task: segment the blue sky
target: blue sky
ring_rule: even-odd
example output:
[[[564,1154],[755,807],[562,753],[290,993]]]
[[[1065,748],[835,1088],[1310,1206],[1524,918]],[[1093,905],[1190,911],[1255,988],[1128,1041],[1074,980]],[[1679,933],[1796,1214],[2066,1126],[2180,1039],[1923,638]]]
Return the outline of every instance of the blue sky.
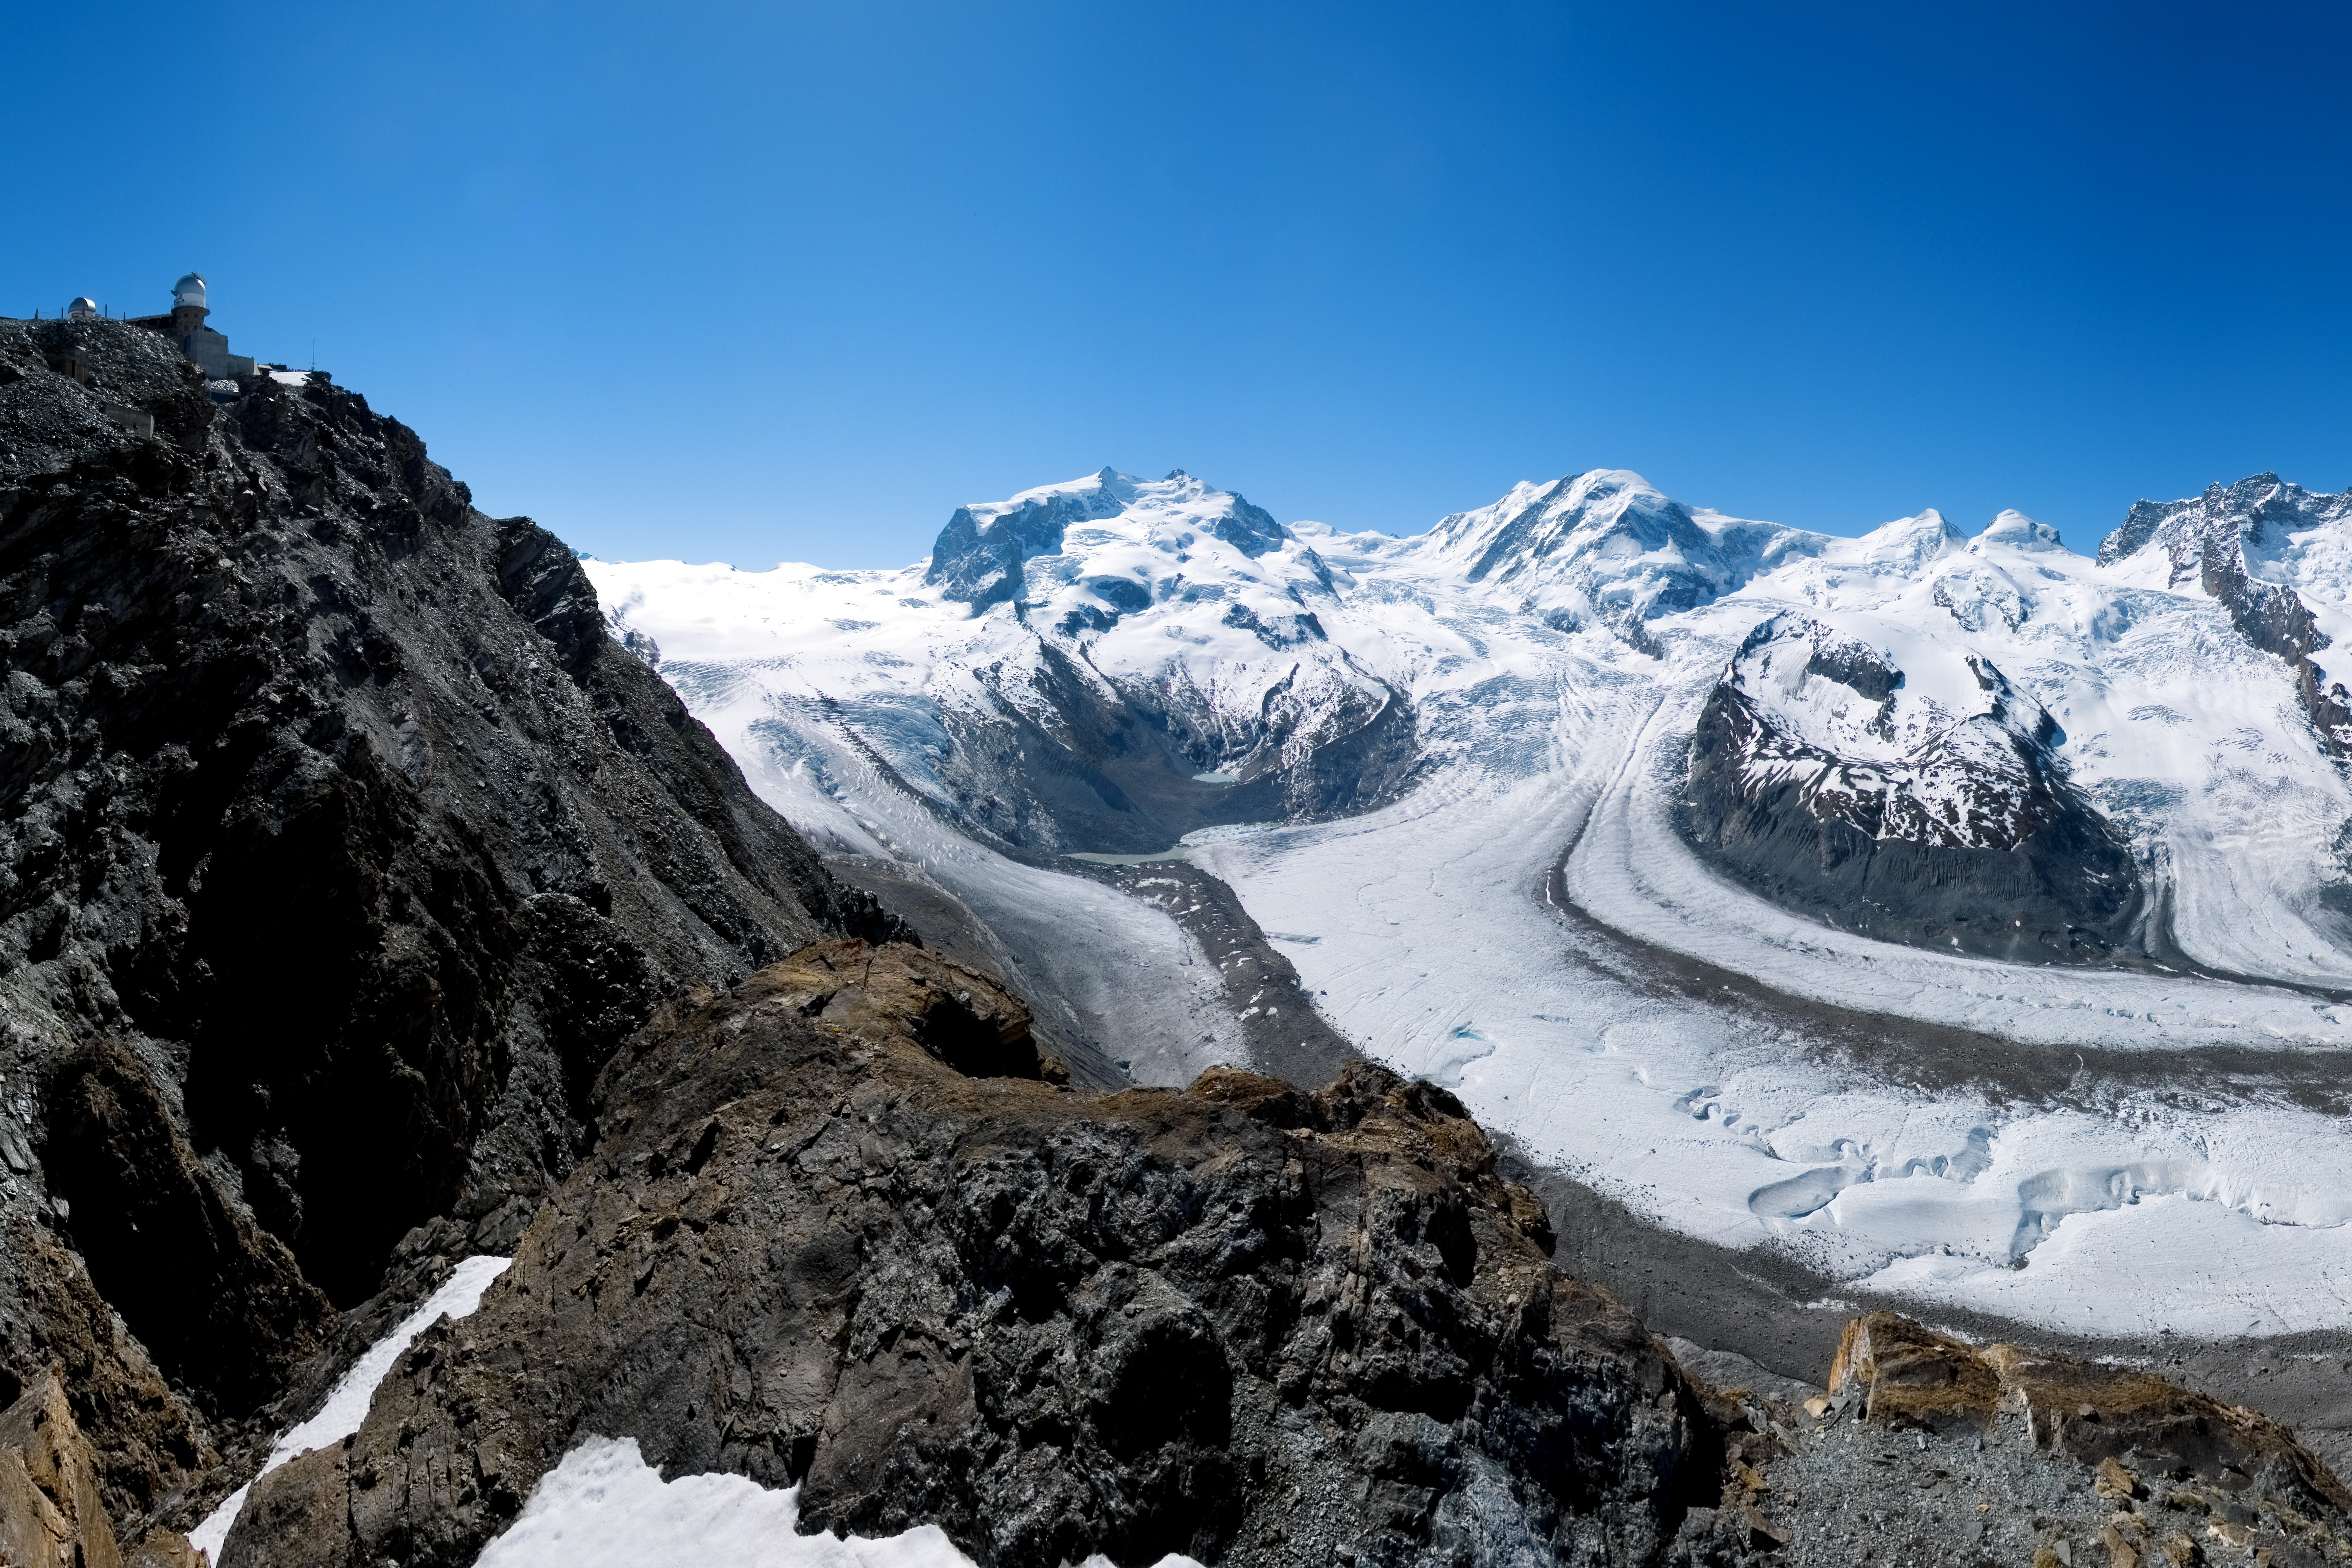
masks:
[[[2352,123],[2340,108],[2352,11],[2337,5],[111,5],[24,7],[10,17],[13,229],[0,254],[0,313],[49,312],[85,290],[117,310],[160,310],[174,275],[199,266],[236,350],[322,366],[416,429],[492,512],[529,512],[595,554],[881,566],[921,555],[953,506],[1111,466],[1154,476],[1179,466],[1294,519],[1409,532],[1528,478],[1632,467],[1687,503],[1847,533],[1930,504],[1970,528],[2015,505],[2088,550],[2139,496],[2171,497],[2269,468],[2318,489],[2352,485]]]

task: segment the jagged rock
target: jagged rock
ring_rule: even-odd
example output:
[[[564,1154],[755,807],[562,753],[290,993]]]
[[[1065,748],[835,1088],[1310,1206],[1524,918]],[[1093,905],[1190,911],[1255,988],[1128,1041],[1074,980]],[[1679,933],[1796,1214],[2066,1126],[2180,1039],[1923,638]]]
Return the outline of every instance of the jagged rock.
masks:
[[[152,1531],[124,1555],[125,1568],[209,1568],[207,1558],[183,1535],[170,1530],[159,1529]]]
[[[591,1436],[631,1436],[667,1476],[730,1469],[770,1486],[798,1482],[803,1525],[879,1534],[934,1521],[983,1563],[1053,1565],[1099,1551],[1132,1563],[1177,1549],[1222,1564],[1463,1563],[1549,1559],[1652,1562],[1718,1482],[1712,1425],[1668,1355],[1617,1302],[1558,1273],[1538,1201],[1494,1174],[1494,1150],[1449,1094],[1360,1062],[1320,1094],[1226,1068],[1190,1090],[1083,1094],[1021,1077],[968,1078],[934,1049],[941,1016],[995,1020],[999,1040],[1019,1026],[1018,1004],[925,953],[836,942],[664,1013],[607,1068],[598,1104],[604,1141],[532,1224],[511,1267],[473,1316],[427,1331],[394,1370],[352,1442],[267,1477],[225,1551],[225,1563],[469,1563],[567,1449]]]
[[[2312,656],[2329,646],[2308,605],[2286,584],[2260,582],[2248,570],[2246,546],[2276,543],[2278,536],[2336,523],[2352,514],[2352,497],[2315,494],[2265,472],[2226,486],[2214,484],[2199,497],[2169,503],[2136,502],[2123,524],[2103,541],[2097,558],[2102,566],[2120,562],[2146,551],[2160,551],[2169,559],[2168,585],[2192,579],[2226,608],[2236,629],[2251,645],[2280,658],[2293,673],[2299,700],[2326,747],[2339,756],[2352,754],[2352,693],[2316,665]]]
[[[197,1510],[217,1456],[349,1307],[374,1292],[403,1235],[427,1224],[453,1249],[503,1248],[589,1142],[588,1095],[606,1055],[676,986],[725,983],[829,933],[906,934],[870,898],[836,882],[649,668],[606,637],[594,593],[572,553],[527,519],[488,520],[408,429],[319,376],[298,387],[252,376],[216,396],[163,338],[104,321],[0,326],[0,1392],[58,1358],[120,1520]],[[152,437],[127,432],[108,404],[153,418]],[[87,383],[47,368],[69,358]]]
[[[52,1366],[0,1415],[0,1561],[25,1568],[122,1568],[123,1558],[100,1499],[97,1458],[76,1423],[65,1394],[61,1367]]]
[[[2196,1478],[2234,1490],[2254,1484],[2309,1512],[2352,1512],[2352,1493],[2283,1426],[2254,1411],[2182,1388],[2151,1373],[2046,1354],[2006,1343],[1978,1348],[1891,1312],[1876,1312],[1850,1321],[1830,1375],[1832,1394],[1854,1387],[1872,1419],[1945,1427],[1962,1422],[1986,1427],[2002,1412],[2021,1415],[2028,1441],[2062,1449],[2097,1470],[2110,1494],[2132,1479],[2116,1460],[2127,1453],[2179,1482]]]
[[[2056,721],[1986,659],[1967,660],[1983,711],[1965,716],[1932,701],[1907,703],[1906,675],[1874,649],[1807,617],[1779,616],[1756,627],[1724,669],[1696,723],[1677,827],[1713,863],[1774,900],[1864,934],[2025,961],[2107,962],[2132,946],[2145,898],[2126,839],[2069,780],[2052,744]],[[1800,714],[1822,732],[1800,729]]]

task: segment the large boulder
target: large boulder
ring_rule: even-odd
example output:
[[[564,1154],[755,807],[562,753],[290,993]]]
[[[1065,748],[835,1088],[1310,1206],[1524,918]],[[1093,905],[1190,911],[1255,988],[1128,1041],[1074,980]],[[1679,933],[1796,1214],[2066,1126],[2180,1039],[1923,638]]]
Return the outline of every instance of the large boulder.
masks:
[[[1497,1174],[1489,1142],[1445,1091],[1360,1062],[1318,1094],[1233,1069],[1214,1069],[1191,1089],[1086,1093],[1054,1087],[1022,1051],[1018,1005],[977,976],[907,946],[834,942],[664,1013],[606,1069],[596,1112],[604,1141],[538,1216],[477,1313],[427,1331],[393,1371],[353,1440],[265,1478],[225,1550],[225,1564],[469,1564],[566,1452],[593,1437],[632,1438],[666,1477],[729,1470],[771,1487],[798,1484],[802,1525],[882,1535],[935,1522],[980,1563],[1049,1568],[1100,1552],[1131,1564],[1173,1551],[1228,1565],[1546,1561],[1653,1562],[1719,1480],[1713,1427],[1668,1354],[1617,1301],[1558,1272],[1540,1203]]]

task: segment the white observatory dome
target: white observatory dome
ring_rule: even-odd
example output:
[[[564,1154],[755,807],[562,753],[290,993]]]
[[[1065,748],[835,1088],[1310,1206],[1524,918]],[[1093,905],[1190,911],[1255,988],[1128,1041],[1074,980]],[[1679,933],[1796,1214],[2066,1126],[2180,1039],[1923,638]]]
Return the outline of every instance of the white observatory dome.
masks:
[[[206,304],[206,281],[201,275],[191,272],[179,279],[173,287],[174,306],[205,308]]]
[[[99,313],[98,307],[93,300],[86,297],[78,297],[71,301],[65,311],[68,320],[86,320],[96,319]]]

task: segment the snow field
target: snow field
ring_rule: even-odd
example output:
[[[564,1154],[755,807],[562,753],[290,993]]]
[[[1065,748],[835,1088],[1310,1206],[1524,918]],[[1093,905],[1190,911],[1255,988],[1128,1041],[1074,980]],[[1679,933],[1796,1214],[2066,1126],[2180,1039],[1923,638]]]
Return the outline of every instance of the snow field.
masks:
[[[1312,933],[1312,941],[1275,938],[1333,1024],[1378,1058],[1454,1088],[1480,1120],[1666,1226],[1729,1247],[1777,1244],[1834,1278],[2084,1333],[2285,1331],[2346,1321],[2347,1299],[2336,1289],[2352,1254],[2352,1139],[2341,1121],[2289,1106],[2258,1104],[2200,1113],[2143,1093],[2106,1116],[1889,1083],[1823,1063],[1777,1025],[1654,994],[1613,972],[1611,953],[1529,896],[1577,808],[1528,784],[1409,800],[1373,816],[1234,839],[1186,852],[1232,884],[1268,931]]]
[[[478,1558],[478,1568],[641,1568],[644,1564],[692,1563],[698,1568],[971,1568],[971,1563],[936,1525],[921,1525],[893,1537],[872,1539],[797,1531],[797,1488],[770,1491],[742,1477],[713,1473],[666,1480],[643,1460],[635,1439],[590,1438],[574,1448],[539,1482],[515,1522]],[[1154,1568],[1202,1568],[1190,1558],[1170,1553]],[[1112,1568],[1099,1554],[1080,1568]]]

